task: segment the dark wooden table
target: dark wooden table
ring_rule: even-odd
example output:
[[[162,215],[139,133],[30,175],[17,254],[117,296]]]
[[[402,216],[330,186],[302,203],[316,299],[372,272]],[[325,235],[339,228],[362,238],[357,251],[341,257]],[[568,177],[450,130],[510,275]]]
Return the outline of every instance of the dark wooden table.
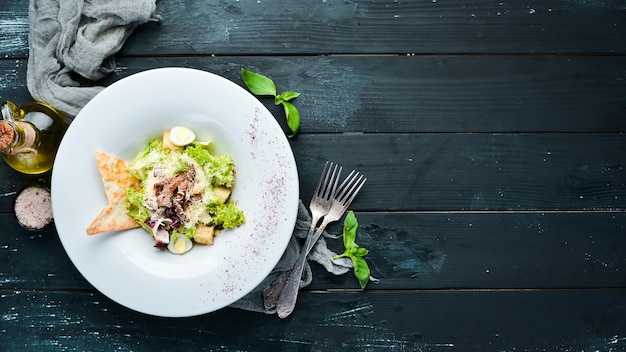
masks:
[[[544,0],[540,1],[466,0],[253,0],[188,1],[173,0],[156,3],[163,22],[139,27],[119,54],[116,72],[97,84],[106,85],[139,71],[166,66],[192,67],[216,73],[241,85],[241,66],[271,76],[281,89],[302,92],[296,103],[302,115],[301,133],[291,141],[299,172],[302,198],[308,202],[323,161],[330,159],[368,175],[368,183],[352,207],[360,223],[358,243],[370,249],[369,264],[380,282],[361,292],[353,275],[333,276],[314,263],[314,282],[302,292],[295,313],[287,319],[230,308],[193,318],[169,319],[142,315],[118,305],[94,289],[73,266],[64,251],[54,227],[35,234],[19,227],[11,210],[15,194],[26,185],[49,181],[49,176],[26,177],[0,164],[0,351],[164,351],[177,350],[248,351],[626,351],[626,93],[626,0]],[[27,0],[10,0],[0,4],[0,95],[19,103],[32,100],[25,85],[28,50]],[[282,110],[263,100],[285,128]],[[330,241],[337,251],[341,241]]]

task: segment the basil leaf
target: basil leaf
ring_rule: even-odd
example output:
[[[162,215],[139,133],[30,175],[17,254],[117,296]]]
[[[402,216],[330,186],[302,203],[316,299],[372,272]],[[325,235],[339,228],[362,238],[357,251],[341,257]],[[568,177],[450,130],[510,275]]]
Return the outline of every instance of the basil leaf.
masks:
[[[292,135],[289,136],[292,137],[296,135],[299,129],[300,121],[300,116],[299,112],[296,107],[292,104],[288,102],[282,102],[281,104],[283,105],[288,125],[292,131]]]
[[[370,270],[367,263],[365,259],[360,257],[351,257],[352,261],[354,265],[354,274],[358,281],[362,289],[364,289],[369,281],[370,275]]]
[[[369,250],[365,248],[361,247],[358,247],[354,254],[355,256],[362,257],[366,256],[369,252]]]
[[[301,94],[297,92],[286,91],[277,96],[275,100],[275,104],[278,105],[284,102],[286,102],[296,98]]]
[[[358,222],[353,212],[354,211],[349,211],[344,220],[343,233],[343,237],[344,247],[347,249],[352,247],[355,242],[357,229],[358,227]]]
[[[285,112],[287,123],[292,132],[292,134],[288,137],[292,137],[296,135],[299,129],[300,123],[300,113],[294,105],[288,102],[289,101],[298,97],[301,94],[297,92],[287,91],[277,95],[276,85],[271,79],[265,76],[248,70],[242,67],[241,70],[243,80],[248,89],[255,95],[260,96],[274,96],[274,101],[277,106],[282,104]]]
[[[269,78],[265,76],[248,70],[242,67],[241,71],[242,73],[242,78],[245,84],[252,93],[256,95],[269,96],[276,96],[276,87],[273,81]]]
[[[364,257],[369,253],[369,250],[358,246],[356,242],[356,234],[358,227],[358,222],[353,212],[354,211],[349,211],[344,220],[343,234],[343,238],[345,250],[344,253],[335,256],[334,258],[349,257],[353,264],[355,277],[357,278],[362,289],[365,288],[370,279],[370,269]]]

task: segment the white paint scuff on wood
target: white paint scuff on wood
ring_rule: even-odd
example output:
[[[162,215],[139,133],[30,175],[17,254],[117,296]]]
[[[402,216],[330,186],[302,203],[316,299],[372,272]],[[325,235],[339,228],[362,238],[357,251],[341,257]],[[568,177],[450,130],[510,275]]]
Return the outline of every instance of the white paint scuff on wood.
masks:
[[[0,28],[2,28],[2,32],[0,32],[0,52],[8,53],[20,50],[26,50],[28,47],[28,32],[29,30],[28,17],[24,15],[11,14],[10,12],[4,11],[0,11]]]

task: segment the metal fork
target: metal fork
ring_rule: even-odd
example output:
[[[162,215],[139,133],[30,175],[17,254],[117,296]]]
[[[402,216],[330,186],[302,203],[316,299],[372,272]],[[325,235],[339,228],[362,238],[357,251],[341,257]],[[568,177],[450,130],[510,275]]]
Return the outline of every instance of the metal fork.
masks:
[[[312,234],[317,224],[321,218],[327,215],[333,203],[333,198],[336,194],[338,181],[342,170],[341,165],[337,171],[338,165],[331,162],[326,162],[323,172],[325,174],[324,181],[320,180],[317,185],[309,207],[312,215],[311,224],[306,237],[305,248],[313,245],[315,243],[311,243]],[[332,174],[329,172],[332,167]]]
[[[315,233],[311,241],[307,240],[293,269],[286,275],[287,280],[280,294],[276,305],[277,313],[280,318],[284,318],[291,314],[294,310],[299,290],[299,286],[304,265],[309,252],[317,241],[327,225],[332,222],[339,220],[343,215],[364,184],[366,180],[363,175],[353,170],[338,188],[337,193],[332,201],[331,207],[325,216],[320,226]]]
[[[310,227],[307,234],[305,243],[303,248],[312,247],[311,241],[315,227],[321,218],[327,214],[332,204],[332,199],[335,195],[342,168],[333,162],[327,161],[321,174],[317,184],[309,207],[312,217]],[[265,307],[269,309],[275,307],[279,296],[286,282],[285,278],[289,272],[270,287],[266,294],[264,302]]]

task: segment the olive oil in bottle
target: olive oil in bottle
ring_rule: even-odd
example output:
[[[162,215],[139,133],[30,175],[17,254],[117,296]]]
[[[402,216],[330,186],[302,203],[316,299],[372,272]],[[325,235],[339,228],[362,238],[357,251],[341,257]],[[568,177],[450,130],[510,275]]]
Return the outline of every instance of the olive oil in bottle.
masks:
[[[52,168],[55,156],[63,136],[68,126],[63,116],[60,112],[48,105],[40,102],[30,102],[18,106],[6,100],[2,105],[2,120],[0,120],[0,152],[5,161],[14,169],[25,174],[43,174]]]

